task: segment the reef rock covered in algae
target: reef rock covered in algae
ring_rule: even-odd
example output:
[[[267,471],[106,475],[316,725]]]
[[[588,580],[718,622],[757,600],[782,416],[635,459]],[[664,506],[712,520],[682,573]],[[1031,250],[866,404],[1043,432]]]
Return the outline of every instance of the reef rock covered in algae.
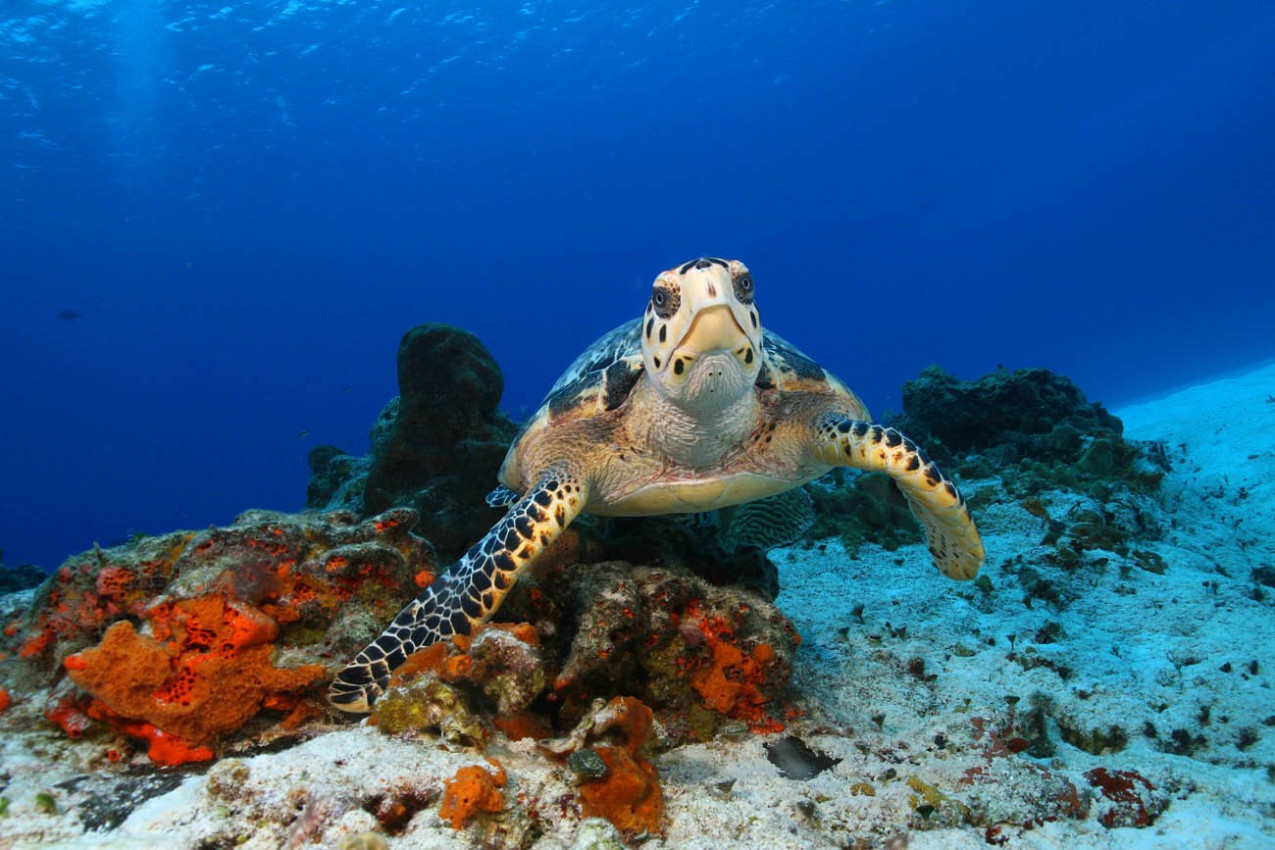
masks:
[[[793,653],[801,640],[786,619],[768,600],[738,589],[716,587],[680,567],[635,566],[621,562],[587,564],[573,563],[521,583],[493,622],[472,636],[417,652],[393,677],[388,691],[375,706],[374,714],[384,731],[435,731],[452,740],[478,740],[490,733],[476,717],[491,717],[491,725],[515,739],[571,728],[589,713],[594,699],[622,695],[638,698],[653,711],[669,743],[709,739],[719,730],[782,730],[789,707],[784,701]]]
[[[250,510],[229,526],[141,539],[125,546],[95,550],[67,560],[39,589],[26,615],[7,624],[3,640],[10,655],[0,667],[0,680],[28,713],[41,714],[75,737],[93,728],[92,719],[147,743],[153,761],[168,764],[212,758],[211,746],[268,708],[292,725],[317,712],[316,685],[328,677],[326,662],[355,652],[397,608],[404,592],[433,577],[434,557],[426,541],[408,533],[416,518],[409,509],[396,509],[365,521],[348,512],[299,515]]]

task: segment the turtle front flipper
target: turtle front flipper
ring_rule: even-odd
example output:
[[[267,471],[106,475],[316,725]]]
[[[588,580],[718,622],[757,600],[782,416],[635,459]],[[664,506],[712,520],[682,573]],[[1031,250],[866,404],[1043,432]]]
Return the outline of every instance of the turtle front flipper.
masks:
[[[829,412],[818,419],[816,426],[818,458],[828,464],[886,473],[896,482],[925,531],[930,552],[938,569],[950,578],[964,580],[975,578],[984,558],[984,547],[966,504],[953,482],[944,476],[936,464],[929,460],[921,449],[895,429]]]
[[[467,635],[495,612],[522,569],[553,544],[566,526],[579,514],[587,499],[587,488],[583,480],[573,475],[555,473],[547,474],[506,512],[505,516],[484,537],[397,615],[383,633],[365,648],[335,678],[329,688],[329,700],[338,710],[364,714],[384,691],[391,674],[411,653],[457,635]]]

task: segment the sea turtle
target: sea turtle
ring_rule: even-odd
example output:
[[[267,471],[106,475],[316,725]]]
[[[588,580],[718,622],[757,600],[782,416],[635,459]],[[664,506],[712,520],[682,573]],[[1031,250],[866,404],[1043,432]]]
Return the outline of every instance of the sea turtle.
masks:
[[[522,570],[555,541],[580,512],[618,516],[703,512],[773,496],[820,477],[836,465],[884,471],[898,484],[924,529],[936,568],[953,579],[972,579],[985,553],[967,506],[956,487],[914,443],[894,429],[872,423],[862,401],[833,376],[760,323],[753,278],[743,263],[703,256],[664,272],[656,278],[644,314],[600,338],[569,367],[512,443],[498,476],[511,502],[505,515],[486,535],[397,615],[386,630],[337,675],[330,688],[329,701],[346,712],[366,712],[385,688],[391,673],[412,652],[474,629],[496,610]]]

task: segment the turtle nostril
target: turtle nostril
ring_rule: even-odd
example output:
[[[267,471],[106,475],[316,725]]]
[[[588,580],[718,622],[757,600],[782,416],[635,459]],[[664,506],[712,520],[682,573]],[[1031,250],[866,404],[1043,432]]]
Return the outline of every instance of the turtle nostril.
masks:
[[[695,262],[694,268],[698,270],[709,268],[712,264],[711,260],[707,258],[701,258]]]

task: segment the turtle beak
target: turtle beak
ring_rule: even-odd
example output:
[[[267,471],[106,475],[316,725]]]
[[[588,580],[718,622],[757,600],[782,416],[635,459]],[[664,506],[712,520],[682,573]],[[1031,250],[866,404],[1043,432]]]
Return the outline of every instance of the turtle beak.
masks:
[[[734,349],[746,339],[746,334],[737,321],[729,305],[723,303],[701,309],[697,314],[679,347],[689,353],[698,355],[716,351],[725,351]]]

